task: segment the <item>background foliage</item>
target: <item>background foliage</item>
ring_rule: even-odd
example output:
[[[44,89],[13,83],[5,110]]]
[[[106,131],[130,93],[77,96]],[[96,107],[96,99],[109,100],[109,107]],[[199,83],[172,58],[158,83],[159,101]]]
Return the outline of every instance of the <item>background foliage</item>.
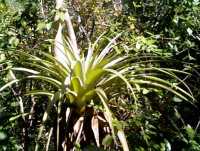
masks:
[[[112,111],[118,119],[124,121],[125,131],[129,144],[130,150],[142,151],[144,150],[167,151],[171,150],[178,151],[200,151],[200,145],[199,120],[200,115],[199,102],[200,94],[199,90],[200,78],[199,60],[200,54],[200,20],[199,16],[200,10],[200,4],[199,0],[161,0],[157,1],[151,0],[136,0],[132,1],[126,0],[88,0],[84,1],[80,0],[71,0],[67,2],[79,45],[82,48],[87,48],[87,43],[94,40],[102,33],[106,31],[106,37],[113,37],[120,32],[124,32],[118,40],[118,45],[115,49],[119,54],[132,56],[138,58],[145,55],[147,57],[135,62],[134,68],[150,67],[165,68],[171,68],[191,73],[187,75],[180,74],[179,76],[189,87],[192,92],[196,102],[192,104],[172,95],[170,92],[145,85],[141,86],[137,85],[138,110],[135,110],[134,101],[125,95],[121,97],[122,101],[113,101],[108,103]],[[0,3],[0,48],[0,85],[2,86],[12,78],[12,72],[8,74],[7,69],[15,65],[19,65],[17,61],[9,61],[18,50],[22,50],[29,53],[35,54],[37,49],[48,52],[52,49],[52,43],[56,30],[56,24],[53,22],[55,13],[55,2],[48,0],[41,1],[15,0],[2,0]],[[47,104],[37,105],[34,107],[35,119],[29,119],[29,115],[26,116],[27,121],[24,121],[20,112],[20,107],[19,100],[23,98],[25,109],[25,113],[30,113],[33,102],[48,99],[44,97],[38,97],[34,98],[20,95],[25,92],[33,86],[40,87],[39,83],[29,82],[20,83],[12,88],[0,92],[0,150],[33,150],[35,140],[37,133],[38,122],[30,126],[31,122],[40,121]],[[29,148],[24,148],[24,138],[28,138],[28,144]],[[167,77],[161,77],[172,83],[177,82]],[[54,150],[54,145],[52,142],[50,148]],[[53,119],[48,121],[50,126]],[[105,45],[104,41],[101,45]],[[149,74],[146,70],[145,74]],[[41,141],[41,144],[46,144]],[[24,76],[19,74],[18,76]]]

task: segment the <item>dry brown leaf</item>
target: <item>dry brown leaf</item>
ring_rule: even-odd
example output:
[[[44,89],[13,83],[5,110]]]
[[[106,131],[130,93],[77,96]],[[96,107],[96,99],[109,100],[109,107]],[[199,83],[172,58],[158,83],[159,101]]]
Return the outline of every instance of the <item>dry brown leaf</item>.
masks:
[[[96,115],[92,117],[91,124],[92,130],[94,134],[95,140],[98,147],[100,147],[99,138],[99,123],[98,118]]]
[[[73,128],[74,132],[75,137],[77,134],[78,134],[84,119],[84,117],[80,117],[75,124]]]
[[[124,151],[129,151],[129,149],[125,135],[123,130],[118,130],[118,133],[117,134],[120,141],[122,145]]]

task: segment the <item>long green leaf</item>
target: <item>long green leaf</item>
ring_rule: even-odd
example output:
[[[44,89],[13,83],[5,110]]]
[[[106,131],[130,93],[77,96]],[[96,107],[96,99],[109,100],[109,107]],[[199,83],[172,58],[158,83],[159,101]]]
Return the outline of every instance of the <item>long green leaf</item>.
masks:
[[[34,74],[39,74],[40,72],[30,69],[21,67],[13,67],[15,68],[11,68],[11,70],[18,71],[26,72]]]
[[[0,88],[0,92],[7,88],[20,81],[19,79],[15,79],[7,83],[3,86]]]
[[[28,76],[23,79],[36,79],[45,81],[52,84],[57,87],[60,88],[62,85],[63,84],[59,81],[50,77],[37,75],[31,75],[33,76]]]
[[[165,85],[161,84],[150,81],[142,80],[131,80],[130,82],[134,84],[145,84],[158,87],[158,88],[162,88],[169,91],[173,93],[179,97],[185,100],[186,101],[190,102],[190,103],[192,102],[188,101],[188,99],[184,96],[179,93],[171,88],[172,87],[168,87]]]
[[[137,110],[137,98],[133,89],[131,85],[127,79],[119,72],[112,69],[104,69],[104,70],[113,74],[117,76],[125,82],[127,86],[130,90],[133,96],[135,102],[136,108]]]
[[[43,95],[52,96],[55,94],[53,93],[48,91],[40,90],[34,90],[30,91],[24,94],[27,95]]]
[[[104,91],[100,88],[96,88],[96,92],[100,99],[104,107],[106,112],[104,113],[108,116],[106,117],[108,122],[111,129],[112,135],[115,142],[117,145],[117,141],[116,141],[114,128],[112,123],[113,117],[111,116],[113,116],[110,110],[107,105],[106,101],[108,100],[106,95]]]
[[[9,118],[9,122],[12,122],[16,120],[21,117],[24,117],[31,114],[29,113],[22,113],[24,114],[19,114],[15,116],[11,116],[13,117]]]
[[[193,101],[194,99],[194,97],[179,87],[175,85],[174,85],[166,80],[161,79],[156,77],[150,76],[143,76],[144,79],[148,79],[153,81],[157,81],[159,85],[160,84],[165,85],[167,87],[172,87],[170,88],[174,89],[174,91],[178,90],[177,93],[179,91],[184,94],[191,98]]]
[[[96,92],[98,95],[100,99],[101,100],[104,107],[106,111],[107,112],[105,112],[108,118],[108,120],[107,118],[110,127],[112,131],[113,138],[116,144],[117,144],[115,137],[115,135],[114,128],[112,123],[113,119],[113,116],[107,105],[106,101],[107,99],[107,97],[105,93],[101,88],[97,88],[96,91]],[[122,145],[123,150],[125,151],[129,151],[129,150],[126,138],[122,129],[118,129],[117,132],[118,130],[118,137]]]
[[[53,68],[53,66],[49,67],[46,67],[36,63],[26,63],[24,64],[31,66],[29,67],[34,67],[41,71],[43,74],[48,74],[46,75],[50,74],[55,77],[59,79],[59,80],[63,80],[65,77],[66,76],[64,72],[62,73],[61,69],[60,72],[57,72],[55,68],[56,68],[55,64]]]
[[[96,59],[95,58],[94,65],[95,65],[101,62],[104,57],[109,53],[110,50],[111,52],[111,49],[113,46],[117,38],[119,38],[121,35],[121,33],[119,34],[112,39],[111,40],[107,45],[102,51]]]

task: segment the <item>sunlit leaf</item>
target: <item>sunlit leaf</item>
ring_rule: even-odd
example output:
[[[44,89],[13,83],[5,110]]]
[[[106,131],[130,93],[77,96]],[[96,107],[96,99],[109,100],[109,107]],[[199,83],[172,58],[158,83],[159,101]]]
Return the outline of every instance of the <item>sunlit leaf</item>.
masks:
[[[1,131],[0,132],[0,141],[5,140],[7,137],[6,133],[5,133]]]

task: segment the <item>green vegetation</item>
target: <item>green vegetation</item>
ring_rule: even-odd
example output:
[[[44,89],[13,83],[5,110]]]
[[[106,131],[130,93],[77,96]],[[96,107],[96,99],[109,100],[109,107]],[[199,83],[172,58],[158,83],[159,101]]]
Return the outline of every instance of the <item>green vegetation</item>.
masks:
[[[200,55],[199,46],[200,38],[199,34],[200,28],[200,0],[185,0],[181,1],[175,0],[161,0],[157,1],[151,0],[142,1],[114,0],[80,0],[64,1],[37,0],[33,1],[23,0],[0,0],[0,95],[0,150],[22,150],[26,151],[55,150],[93,150],[156,151],[200,151],[200,111],[199,96],[200,72],[199,59]]]

